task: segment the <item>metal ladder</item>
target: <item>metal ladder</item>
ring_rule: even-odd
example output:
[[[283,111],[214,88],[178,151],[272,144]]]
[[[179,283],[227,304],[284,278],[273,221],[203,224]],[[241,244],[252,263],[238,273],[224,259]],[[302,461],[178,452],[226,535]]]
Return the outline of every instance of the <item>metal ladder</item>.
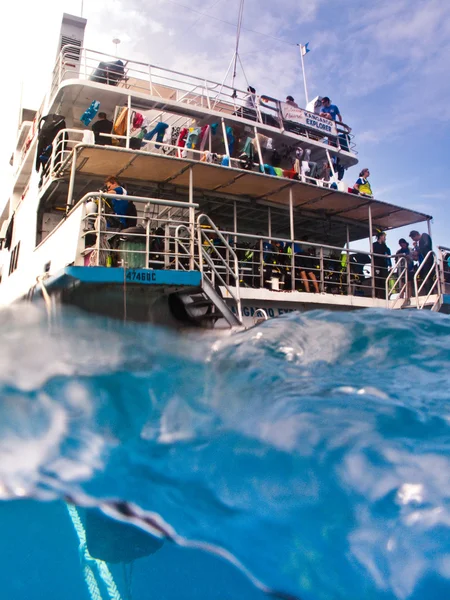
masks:
[[[176,252],[176,268],[186,270],[187,258],[202,274],[201,288],[184,296],[184,306],[191,319],[199,323],[206,322],[213,322],[223,317],[231,327],[242,327],[242,311],[239,290],[239,266],[237,257],[232,247],[207,215],[201,214],[197,220],[197,255],[193,256],[190,247],[191,232],[187,226],[181,225],[177,227],[175,238]],[[219,238],[228,258],[232,260],[233,266],[224,258],[213,244],[202,226],[206,221],[208,228],[207,232],[213,232]],[[227,297],[235,308],[235,312],[229,307],[220,290],[220,286],[224,286]],[[187,233],[186,237],[181,236],[182,232]]]

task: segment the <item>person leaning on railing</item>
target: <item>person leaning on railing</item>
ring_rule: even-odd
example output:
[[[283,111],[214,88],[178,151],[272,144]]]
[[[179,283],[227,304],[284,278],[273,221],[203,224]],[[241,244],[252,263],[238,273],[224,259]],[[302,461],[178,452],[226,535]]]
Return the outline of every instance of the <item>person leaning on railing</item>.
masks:
[[[134,203],[122,197],[127,196],[127,191],[118,181],[113,175],[105,181],[105,186],[104,191],[108,193],[117,195],[119,198],[110,200],[110,203],[120,223],[120,227],[123,228],[133,227],[136,223],[137,211]]]
[[[330,120],[336,121],[337,119],[342,123],[342,117],[340,113],[339,108],[335,105],[333,105],[328,97],[323,97],[321,101],[322,105],[320,111],[320,116],[321,116]]]
[[[370,172],[368,168],[363,168],[360,173],[358,179],[355,183],[353,187],[353,193],[357,193],[363,196],[373,197],[373,194],[368,178],[370,176]]]
[[[431,275],[427,278],[428,275],[433,266],[433,256],[427,256],[432,250],[432,240],[429,234],[425,233],[420,234],[417,230],[412,230],[408,236],[413,240],[414,248],[417,250],[420,269],[420,277],[422,281],[427,280],[422,289],[422,293],[428,294],[434,282]]]

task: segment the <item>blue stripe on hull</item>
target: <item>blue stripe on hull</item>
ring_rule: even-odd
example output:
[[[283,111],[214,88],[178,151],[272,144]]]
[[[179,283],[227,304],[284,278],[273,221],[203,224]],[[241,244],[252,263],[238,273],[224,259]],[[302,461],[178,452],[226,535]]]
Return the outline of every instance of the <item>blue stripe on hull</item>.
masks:
[[[46,288],[51,288],[55,287],[62,288],[69,286],[75,281],[87,284],[118,284],[123,285],[125,275],[127,285],[140,285],[184,287],[198,287],[201,283],[201,273],[197,271],[158,270],[144,269],[126,269],[126,275],[123,268],[93,267],[80,267],[73,266],[65,268],[45,281]]]

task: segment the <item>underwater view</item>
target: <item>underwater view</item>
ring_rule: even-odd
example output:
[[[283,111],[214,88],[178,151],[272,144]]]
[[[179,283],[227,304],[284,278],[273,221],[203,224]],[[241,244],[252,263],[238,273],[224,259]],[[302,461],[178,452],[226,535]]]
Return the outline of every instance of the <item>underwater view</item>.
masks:
[[[0,312],[0,528],[0,575],[2,600],[249,600],[267,598],[310,600],[444,600],[450,597],[450,319],[427,311],[376,311],[290,313],[241,333],[177,333],[148,325],[121,323],[65,309],[49,323],[44,307],[17,304]]]

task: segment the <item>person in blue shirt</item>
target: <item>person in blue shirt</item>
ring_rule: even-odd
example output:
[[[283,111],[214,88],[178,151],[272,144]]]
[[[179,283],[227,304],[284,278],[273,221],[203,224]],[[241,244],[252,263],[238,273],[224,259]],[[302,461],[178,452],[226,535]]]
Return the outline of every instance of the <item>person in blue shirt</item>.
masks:
[[[129,214],[129,201],[125,199],[116,199],[111,200],[112,207],[115,213],[119,218],[122,227],[126,227],[129,226],[128,220],[126,218]],[[121,186],[115,177],[111,176],[106,180],[105,185],[105,191],[109,194],[115,194],[119,196],[126,196],[127,192],[125,188]]]
[[[336,105],[332,104],[328,97],[323,97],[321,101],[322,104],[320,112],[320,115],[326,118],[334,121],[338,118],[341,123],[342,121],[342,117],[340,113],[339,109]]]

